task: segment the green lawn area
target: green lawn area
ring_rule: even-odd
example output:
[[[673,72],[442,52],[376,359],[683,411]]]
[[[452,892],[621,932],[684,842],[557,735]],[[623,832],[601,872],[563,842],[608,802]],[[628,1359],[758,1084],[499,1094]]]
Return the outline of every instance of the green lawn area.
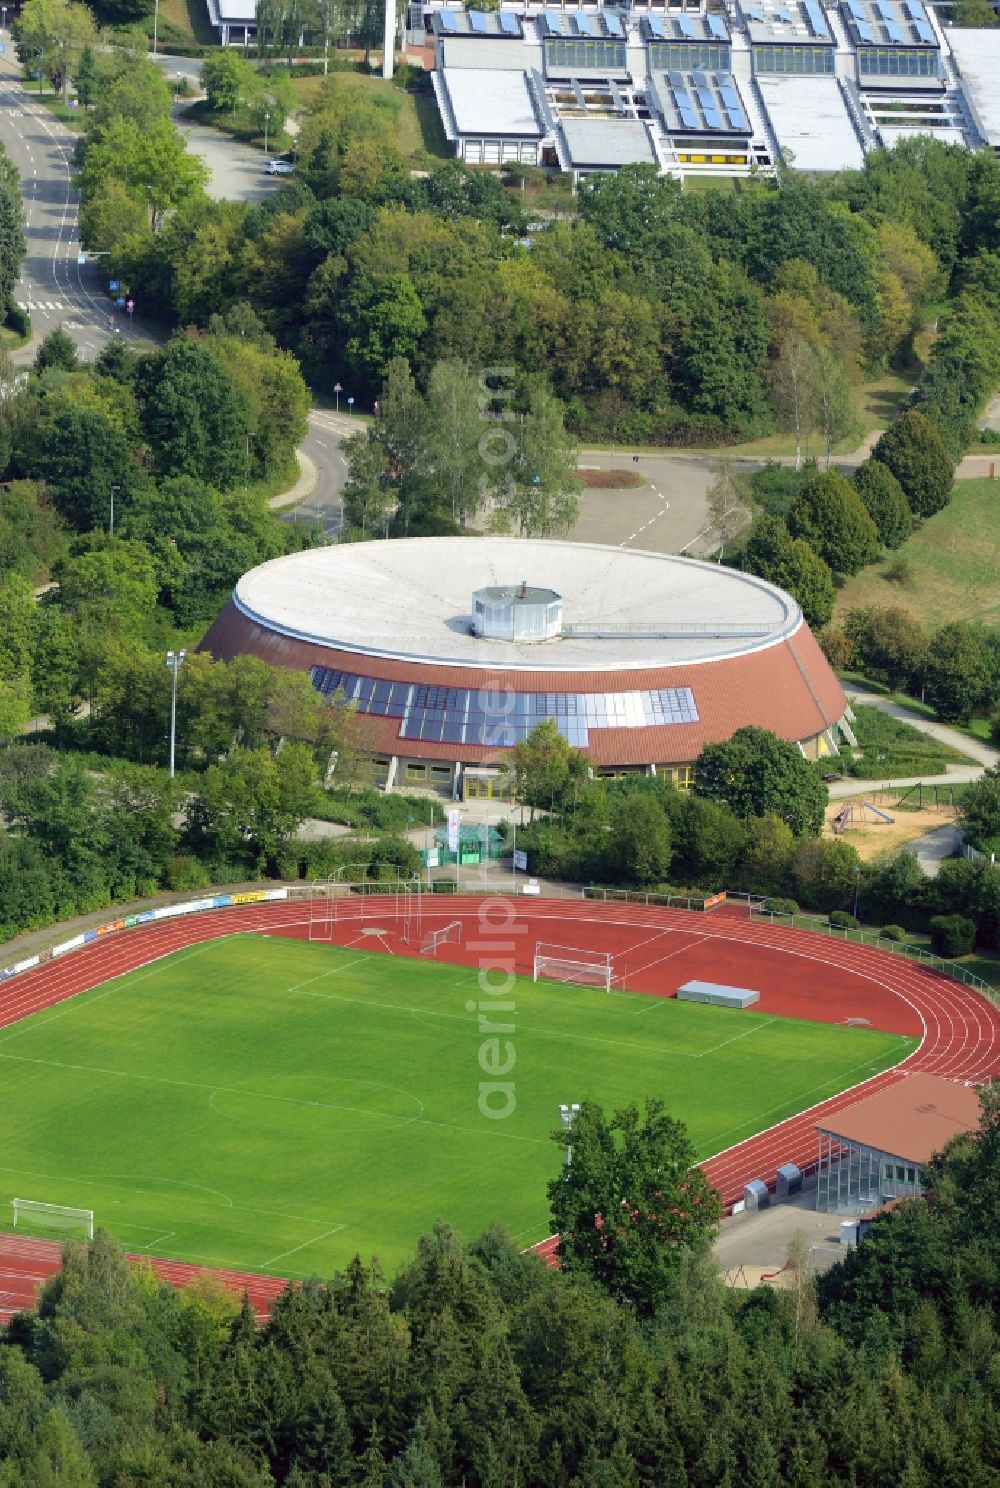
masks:
[[[453,153],[447,143],[433,95],[405,93],[379,77],[348,71],[337,71],[334,75],[339,85],[356,89],[367,98],[390,111],[395,121],[397,145],[401,153],[416,167],[428,164],[428,157],[450,158]],[[307,77],[292,77],[291,84],[301,106],[311,103],[324,85],[323,76]]]
[[[354,1256],[376,1254],[390,1271],[411,1254],[418,1236],[442,1216],[470,1237],[496,1219],[524,1246],[543,1238],[549,1229],[545,1189],[561,1158],[550,1138],[560,1101],[593,1097],[610,1106],[656,1094],[687,1124],[702,1158],[900,1060],[915,1041],[869,1030],[734,1012],[634,994],[519,981],[512,992],[517,1108],[506,1120],[487,1119],[478,1108],[481,1071],[477,973],[473,969],[246,934],[191,947],[1,1031],[3,1098],[0,1108],[0,1213],[13,1197],[84,1207],[123,1245],[161,1255],[286,1275],[328,1274]],[[746,1076],[751,1042],[757,1074]]]
[[[845,582],[837,597],[836,614],[841,617],[849,609],[869,605],[899,604],[911,610],[931,630],[958,618],[993,626],[1000,623],[1000,483],[982,479],[957,481],[950,505],[927,521],[886,563],[870,566]],[[912,574],[907,584],[892,583],[884,577],[888,565],[901,557],[907,559]]]
[[[857,388],[855,396],[861,433],[858,437],[834,443],[833,456],[853,454],[865,436],[888,426],[908,396],[912,384],[908,379],[894,374],[888,374]],[[725,448],[727,454],[773,458],[795,455],[794,437],[786,433],[776,433],[765,437]],[[826,456],[825,442],[818,432],[803,442],[803,458],[815,457],[823,466]]]

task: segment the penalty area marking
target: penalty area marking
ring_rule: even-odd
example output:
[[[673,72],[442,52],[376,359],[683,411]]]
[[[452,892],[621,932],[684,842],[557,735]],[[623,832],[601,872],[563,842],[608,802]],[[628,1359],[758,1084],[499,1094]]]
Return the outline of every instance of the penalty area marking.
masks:
[[[346,1229],[346,1224],[341,1223],[324,1232],[312,1237],[296,1246],[269,1258],[259,1263],[259,1269],[265,1269],[290,1256],[294,1255],[311,1246],[319,1243],[323,1240]]]

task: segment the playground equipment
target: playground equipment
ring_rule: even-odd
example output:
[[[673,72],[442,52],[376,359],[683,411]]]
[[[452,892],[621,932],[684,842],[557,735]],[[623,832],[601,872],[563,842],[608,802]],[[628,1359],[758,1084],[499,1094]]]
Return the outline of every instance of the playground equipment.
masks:
[[[885,823],[892,824],[896,820],[893,816],[868,801],[848,802],[832,820],[832,830],[837,835],[842,834],[847,826]]]

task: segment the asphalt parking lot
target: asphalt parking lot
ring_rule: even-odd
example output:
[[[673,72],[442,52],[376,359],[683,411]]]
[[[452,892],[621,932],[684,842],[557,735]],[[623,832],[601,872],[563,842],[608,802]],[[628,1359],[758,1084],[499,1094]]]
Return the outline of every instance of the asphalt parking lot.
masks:
[[[264,174],[265,155],[225,134],[185,119],[186,107],[182,103],[173,112],[174,121],[184,135],[191,150],[205,161],[210,172],[207,190],[214,198],[238,201],[261,201],[295,177],[269,176]]]

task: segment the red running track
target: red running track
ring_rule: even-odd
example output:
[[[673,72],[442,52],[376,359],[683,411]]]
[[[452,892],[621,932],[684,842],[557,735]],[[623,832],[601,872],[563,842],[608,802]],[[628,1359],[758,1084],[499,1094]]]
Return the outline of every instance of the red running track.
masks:
[[[671,995],[680,983],[694,976],[756,987],[762,996],[753,1011],[833,1022],[860,1017],[881,1030],[920,1036],[920,1046],[899,1065],[715,1155],[701,1164],[728,1204],[741,1197],[744,1183],[755,1176],[773,1183],[776,1166],[789,1160],[807,1168],[815,1160],[815,1125],[842,1108],[919,1070],[966,1082],[1000,1073],[1000,1014],[987,1000],[955,980],[900,957],[849,942],[719,914],[711,915],[636,905],[583,900],[509,900],[464,896],[432,900],[423,913],[423,933],[461,919],[464,942],[440,947],[437,959],[475,965],[475,930],[497,939],[511,919],[517,971],[530,975],[536,940],[612,952],[616,984],[653,995]],[[234,933],[255,931],[309,938],[310,902],[303,900],[255,904],[178,918],[115,933],[0,985],[0,1028],[191,944]],[[0,1241],[0,1317],[30,1302],[37,1284],[58,1268],[58,1245],[11,1237]],[[335,943],[406,954],[394,900],[338,900],[331,936]],[[261,1317],[285,1282],[251,1273],[217,1272],[224,1284],[246,1292]],[[181,1286],[205,1268],[154,1258],[156,1273]]]

